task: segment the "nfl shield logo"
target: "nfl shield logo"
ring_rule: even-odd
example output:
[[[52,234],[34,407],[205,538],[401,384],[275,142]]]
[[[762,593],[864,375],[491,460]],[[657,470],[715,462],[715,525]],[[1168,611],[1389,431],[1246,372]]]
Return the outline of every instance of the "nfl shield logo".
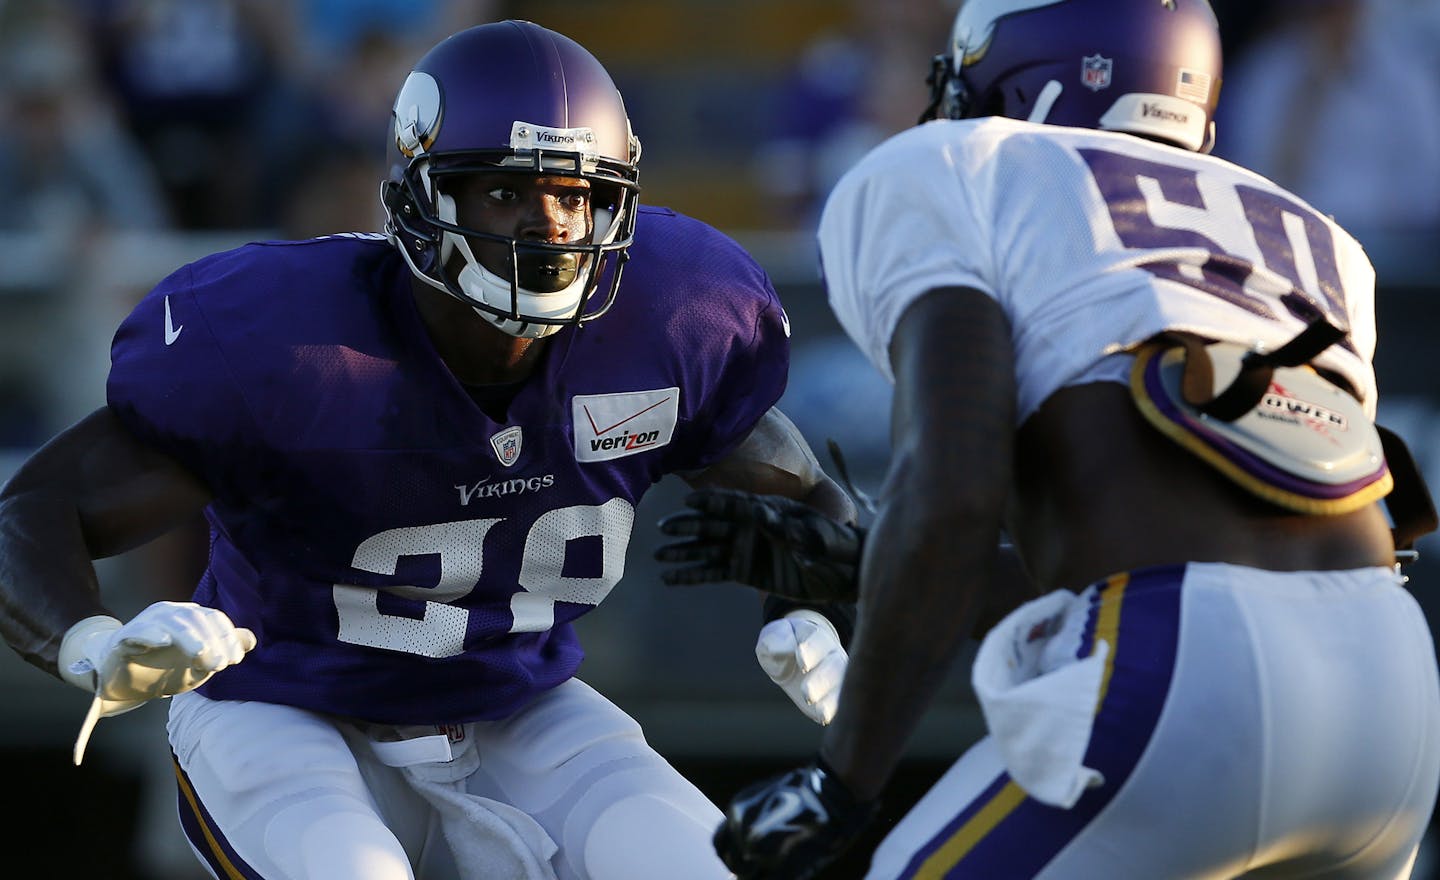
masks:
[[[513,465],[518,458],[522,443],[522,429],[518,426],[514,426],[497,433],[489,439],[500,463],[507,467]]]
[[[1112,67],[1112,59],[1105,58],[1097,54],[1082,58],[1082,83],[1095,92],[1108,87],[1111,83]]]

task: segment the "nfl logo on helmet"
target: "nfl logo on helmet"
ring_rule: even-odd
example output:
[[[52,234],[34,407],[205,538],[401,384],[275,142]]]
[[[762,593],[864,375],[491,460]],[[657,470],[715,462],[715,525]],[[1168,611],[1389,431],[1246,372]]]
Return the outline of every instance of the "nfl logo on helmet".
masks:
[[[1111,84],[1112,60],[1097,54],[1093,56],[1082,57],[1082,84],[1094,91],[1098,91],[1107,87]]]

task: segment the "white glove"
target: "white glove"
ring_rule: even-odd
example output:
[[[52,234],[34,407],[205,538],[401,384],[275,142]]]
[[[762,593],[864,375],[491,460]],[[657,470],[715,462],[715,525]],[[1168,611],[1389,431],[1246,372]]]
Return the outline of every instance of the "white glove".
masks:
[[[252,631],[235,627],[224,612],[189,602],[161,602],[149,605],[127,624],[108,616],[93,616],[77,623],[64,635],[59,652],[59,672],[68,682],[96,694],[74,747],[73,761],[78,767],[98,719],[128,712],[147,701],[188,691],[204,683],[216,672],[241,660],[257,643]]]
[[[755,650],[760,666],[806,716],[822,725],[829,724],[836,712],[848,657],[834,625],[821,613],[807,609],[796,609],[765,625],[760,631]]]

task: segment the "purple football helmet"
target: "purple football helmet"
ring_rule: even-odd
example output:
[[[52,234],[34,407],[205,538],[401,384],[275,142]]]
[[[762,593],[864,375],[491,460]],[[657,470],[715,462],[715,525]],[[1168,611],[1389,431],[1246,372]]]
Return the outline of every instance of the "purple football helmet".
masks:
[[[505,21],[468,28],[440,42],[415,64],[393,104],[390,177],[382,186],[387,232],[417,278],[464,301],[507,334],[534,339],[599,317],[613,304],[636,222],[640,144],[632,132],[622,98],[607,71],[591,53],[565,36],[526,21]],[[584,177],[591,185],[593,233],[589,241],[552,244],[484,233],[458,224],[451,177],[480,171]],[[479,264],[467,239],[498,241],[509,247],[508,272],[496,273]],[[557,291],[527,280],[546,276],[546,266],[578,256],[581,267],[570,284]],[[464,265],[454,272],[456,258]]]
[[[932,102],[920,119],[1000,116],[1054,124],[1127,132],[1164,141],[1193,151],[1208,152],[1214,142],[1214,114],[1221,84],[1222,60],[1218,23],[1208,0],[963,0],[954,22],[947,54],[935,56],[930,81]]]

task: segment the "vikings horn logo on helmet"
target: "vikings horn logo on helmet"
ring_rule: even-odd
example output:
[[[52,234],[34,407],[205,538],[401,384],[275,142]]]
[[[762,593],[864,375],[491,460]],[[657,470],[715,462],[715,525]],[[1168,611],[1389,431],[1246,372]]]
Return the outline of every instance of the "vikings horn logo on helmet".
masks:
[[[441,96],[438,84],[430,74],[422,71],[411,71],[397,96],[393,109],[395,143],[401,154],[409,159],[429,149],[434,142],[439,130],[442,113]]]

